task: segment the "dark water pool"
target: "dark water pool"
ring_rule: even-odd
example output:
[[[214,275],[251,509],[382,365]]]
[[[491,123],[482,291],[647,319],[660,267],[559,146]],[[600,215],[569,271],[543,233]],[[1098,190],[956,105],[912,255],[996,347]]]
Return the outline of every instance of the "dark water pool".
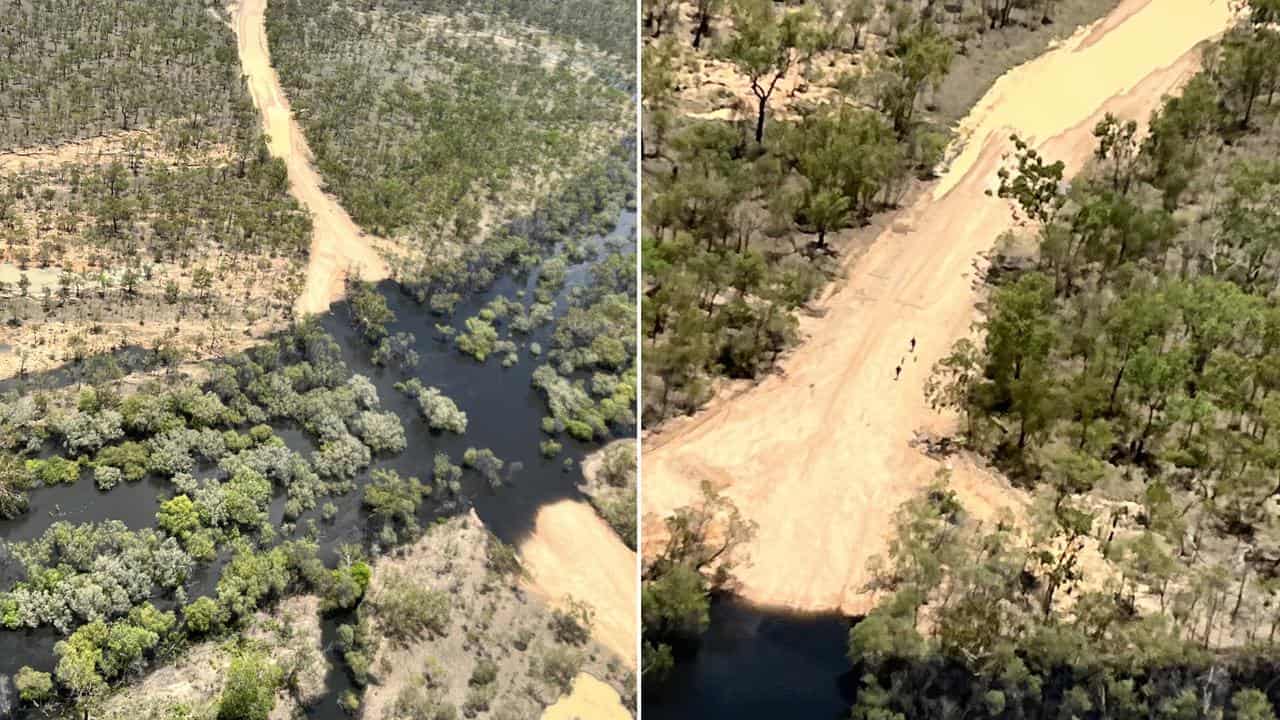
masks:
[[[679,658],[670,678],[660,687],[643,689],[643,717],[647,720],[840,720],[848,718],[858,681],[846,656],[846,643],[851,620],[839,615],[797,615],[755,608],[738,598],[726,595],[714,598],[711,608],[711,625],[695,653]]]
[[[505,462],[502,487],[494,488],[474,473],[467,472],[459,498],[428,498],[420,511],[420,524],[474,507],[483,521],[502,541],[516,545],[531,531],[538,507],[561,499],[581,497],[575,486],[581,481],[580,459],[599,445],[562,436],[563,452],[553,460],[542,457],[540,419],[549,413],[544,400],[531,384],[533,370],[545,362],[554,322],[543,326],[528,336],[518,336],[520,362],[506,369],[495,354],[484,365],[460,353],[450,341],[439,342],[435,325],[442,319],[399,291],[393,282],[379,286],[398,319],[387,327],[390,333],[413,332],[421,359],[417,368],[404,373],[372,365],[369,345],[352,329],[346,304],[336,304],[320,322],[339,343],[350,372],[367,376],[377,387],[383,408],[396,411],[404,424],[409,446],[397,456],[377,457],[371,469],[391,469],[429,481],[436,452],[446,452],[457,465],[467,447],[489,448]],[[0,521],[0,541],[35,539],[57,519],[78,523],[117,519],[134,529],[153,526],[158,503],[173,494],[168,481],[148,479],[99,492],[86,472],[77,484],[32,490],[29,511],[13,521]],[[321,521],[319,507],[299,517],[298,525],[314,518],[322,530],[321,555],[331,561],[341,543],[369,543],[375,534],[361,508],[360,487],[346,495],[322,499],[339,507],[333,521]],[[0,717],[6,717],[3,682],[24,665],[51,671],[56,633],[44,630],[29,632],[0,632]],[[438,388],[469,415],[466,435],[431,432],[419,417],[416,402],[392,387],[411,377]],[[457,328],[498,295],[514,299],[521,289],[530,301],[537,274],[529,277],[503,276],[487,291],[475,293],[458,306],[450,322]],[[337,705],[337,696],[350,685],[340,664],[330,674],[330,694],[307,714],[312,718],[333,719],[348,717]],[[186,588],[190,597],[213,592],[223,559],[197,567]],[[20,382],[27,387],[47,387],[76,382],[80,376],[74,369],[62,369]],[[558,314],[566,308],[568,291],[588,280],[591,261],[571,267],[558,300]],[[308,435],[287,424],[275,429],[291,448],[308,456],[315,446]],[[610,238],[633,238],[635,230],[635,214],[624,212]],[[7,589],[17,577],[0,544],[0,578]],[[283,518],[284,494],[278,492],[269,509],[272,522],[279,525]],[[331,643],[339,620],[325,619],[325,643]],[[545,355],[536,358],[527,350],[533,341],[542,345]],[[631,434],[632,428],[614,428],[617,435]],[[369,477],[368,471],[357,478],[360,484]],[[328,657],[337,664],[336,651]]]

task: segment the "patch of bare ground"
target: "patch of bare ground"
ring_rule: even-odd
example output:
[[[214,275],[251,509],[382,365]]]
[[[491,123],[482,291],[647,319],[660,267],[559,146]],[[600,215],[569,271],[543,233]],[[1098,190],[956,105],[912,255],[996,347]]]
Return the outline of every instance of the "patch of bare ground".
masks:
[[[549,603],[562,604],[567,596],[586,603],[594,613],[593,636],[617,655],[628,668],[636,668],[636,634],[638,626],[636,554],[624,545],[612,528],[584,501],[565,500],[539,508],[532,534],[520,543],[518,550],[528,574],[527,586]]]
[[[168,362],[205,359],[241,350],[287,324],[292,316],[292,302],[302,284],[300,259],[270,248],[239,249],[225,239],[229,218],[206,217],[185,198],[179,212],[176,204],[150,188],[151,173],[188,172],[227,172],[228,149],[214,145],[173,152],[160,131],[115,135],[0,157],[0,176],[19,190],[5,195],[0,203],[0,361],[0,378],[41,371],[132,345],[161,353]],[[88,200],[85,185],[99,182],[112,162],[124,167],[129,194],[118,232],[103,231],[102,224],[111,214],[97,195]],[[187,238],[163,247],[157,237],[174,234],[175,216]]]
[[[527,593],[515,570],[516,559],[498,546],[474,513],[433,525],[417,542],[377,562],[361,611],[361,621],[373,624],[379,638],[370,662],[371,679],[361,703],[364,718],[399,717],[453,706],[472,718],[533,718],[575,687],[580,696],[572,703],[602,703],[607,709],[595,718],[628,717],[634,710],[632,667],[608,647],[592,639],[588,628],[574,612],[558,613],[536,594]],[[396,593],[408,586],[426,588],[447,598],[447,620],[432,630],[407,637],[399,632],[399,618],[389,613]],[[580,687],[582,672],[603,681],[605,688]],[[601,617],[597,611],[588,625],[597,628]]]
[[[631,715],[624,707],[616,690],[589,674],[583,673],[574,678],[572,692],[544,710],[541,720],[627,720]]]
[[[284,600],[272,613],[260,612],[253,617],[250,628],[240,638],[205,642],[193,646],[170,663],[152,671],[139,680],[115,692],[94,717],[100,720],[171,720],[176,717],[212,717],[215,713],[232,659],[245,647],[264,650],[285,673],[286,687],[279,691],[270,717],[274,720],[284,720],[295,716],[323,695],[327,665],[322,651],[318,597],[297,596]]]
[[[710,405],[693,418],[654,435],[645,443],[643,510],[658,519],[693,500],[703,480],[721,489],[759,529],[746,550],[751,560],[737,569],[741,593],[752,602],[777,607],[864,612],[873,602],[866,591],[868,558],[885,553],[894,509],[932,482],[940,464],[908,445],[914,431],[949,434],[955,421],[928,408],[922,391],[929,370],[956,340],[967,335],[981,291],[973,266],[1012,222],[1007,203],[985,195],[1009,147],[1008,135],[1015,130],[1048,156],[1064,159],[1073,175],[1091,155],[1094,123],[1107,111],[1144,121],[1164,95],[1177,89],[1199,67],[1198,45],[1227,29],[1234,17],[1226,3],[1185,4],[1179,0],[1127,0],[1114,11],[1122,17],[1100,38],[1087,28],[1044,55],[999,79],[962,126],[967,141],[931,194],[924,195],[848,269],[848,282],[824,301],[825,318],[804,323],[808,340],[780,365],[780,372],[730,399]],[[951,481],[966,508],[998,507],[1016,502],[975,465],[956,464]]]
[[[244,350],[288,323],[291,294],[297,289],[298,268],[291,262],[266,257],[247,264],[234,255],[212,257],[214,269],[225,281],[206,295],[195,289],[194,269],[160,263],[150,268],[150,277],[129,292],[120,289],[121,274],[92,269],[80,263],[22,271],[18,264],[0,264],[0,305],[4,314],[0,332],[0,378],[38,372],[131,346],[153,350],[174,362],[209,359]],[[170,302],[164,290],[171,282],[179,289],[180,299]],[[32,283],[25,297],[17,287],[24,273]]]
[[[12,172],[35,168],[72,163],[110,162],[117,159],[122,159],[131,154],[131,149],[151,135],[150,131],[141,130],[129,132],[121,132],[88,139],[70,141],[56,145],[22,148],[0,153],[0,172]]]

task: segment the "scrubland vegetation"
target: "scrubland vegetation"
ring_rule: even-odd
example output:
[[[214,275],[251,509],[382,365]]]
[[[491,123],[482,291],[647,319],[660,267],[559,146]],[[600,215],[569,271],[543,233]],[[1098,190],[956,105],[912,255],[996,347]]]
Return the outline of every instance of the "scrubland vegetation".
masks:
[[[311,230],[310,220],[288,196],[283,167],[265,157],[265,149],[256,144],[246,157],[217,158],[209,151],[198,151],[192,163],[168,159],[162,146],[139,145],[125,157],[100,163],[72,163],[14,174],[0,199],[0,225],[6,229],[4,255],[18,279],[0,285],[7,327],[0,336],[17,348],[5,374],[21,374],[134,344],[165,356],[169,362],[235,350],[289,319]],[[33,283],[31,276],[51,278]]]
[[[1024,492],[1025,503],[984,521],[968,513],[942,476],[936,487],[897,510],[896,537],[875,567],[876,607],[849,634],[849,658],[860,681],[852,717],[882,720],[919,717],[1274,718],[1276,703],[1278,518],[1271,410],[1277,266],[1274,254],[1279,114],[1271,96],[1280,83],[1279,7],[1264,1],[1246,4],[1240,25],[1206,49],[1203,71],[1151,116],[1148,135],[1130,118],[1108,116],[1097,124],[1095,160],[1068,183],[1061,163],[1018,142],[993,192],[1012,201],[1021,225],[1001,241],[984,278],[988,287],[973,331],[936,366],[925,393],[937,408],[959,411],[962,450],[985,456]],[[710,558],[731,557],[705,528],[738,517],[710,493],[700,508],[682,510],[667,521],[671,544],[646,570],[644,617],[646,680],[660,680],[682,647],[695,642],[708,624],[706,593],[723,585]]]
[[[1,24],[6,61],[0,71],[0,107],[7,108],[0,125],[0,150],[34,147],[119,132],[176,127],[178,137],[194,139],[211,132],[229,132],[239,127],[238,112],[243,96],[233,36],[219,21],[220,4],[203,0],[182,0],[161,4],[140,0],[65,0],[39,3],[8,3]]]
[[[2,21],[6,37],[23,39],[7,64],[0,92],[11,95],[7,143],[28,150],[36,144],[83,140],[66,156],[14,153],[0,161],[0,305],[6,325],[0,338],[10,349],[0,357],[0,371],[6,376],[44,369],[129,345],[144,346],[175,360],[234,351],[287,321],[301,281],[299,266],[310,243],[311,221],[288,195],[284,166],[268,158],[257,118],[240,76],[232,33],[205,2],[180,2],[159,12],[151,3],[76,3],[20,5]],[[28,97],[35,91],[50,99],[55,112]]]
[[[879,2],[860,0],[780,4],[759,0],[652,1],[644,3],[644,181],[646,187],[642,253],[645,282],[642,329],[645,340],[644,419],[648,425],[697,408],[709,397],[717,378],[755,378],[770,368],[780,353],[797,340],[797,316],[839,270],[841,257],[857,250],[853,231],[898,205],[919,181],[929,179],[943,157],[953,122],[999,73],[1106,8],[1108,3],[1060,0],[1032,3],[973,1],[949,3]]]
[[[431,527],[418,542],[378,564],[364,601],[359,606],[353,623],[340,629],[340,639],[357,682],[365,688],[359,707],[370,717],[488,717],[506,719],[534,717],[568,689],[574,677],[585,670],[622,688],[631,688],[630,674],[607,659],[607,653],[590,640],[591,610],[570,600],[564,608],[552,610],[523,597],[518,585],[521,568],[512,550],[487,533],[474,519],[463,516]]]
[[[610,444],[585,460],[582,468],[584,483],[580,488],[590,499],[597,512],[609,523],[626,545],[635,550],[638,540],[636,520],[637,516],[637,446],[634,441],[623,439]]]
[[[1025,223],[994,264],[976,338],[961,340],[937,368],[928,392],[935,404],[962,411],[967,446],[990,457],[1034,496],[1031,517],[982,526],[971,521],[944,485],[900,511],[899,535],[882,570],[887,600],[851,632],[851,657],[868,671],[856,717],[909,717],[940,712],[941,702],[1002,717],[1072,714],[1099,717],[1275,717],[1270,684],[1276,656],[1277,510],[1268,415],[1276,271],[1272,254],[1276,208],[1265,200],[1279,185],[1273,156],[1280,129],[1270,97],[1280,50],[1272,6],[1255,2],[1241,25],[1207,51],[1205,71],[1155,113],[1145,138],[1130,120],[1109,116],[1096,126],[1096,162],[1068,188],[1062,184],[1062,165],[1023,146],[1001,174],[1000,194],[1012,199]]]
[[[365,4],[358,8],[326,0],[289,0],[268,5],[268,29],[275,64],[316,157],[317,169],[359,225],[376,234],[399,240],[385,248],[405,278],[476,241],[519,212],[526,212],[551,188],[579,174],[626,134],[634,74],[631,53],[612,54],[586,42],[605,36],[604,27],[623,28],[623,23],[594,9],[568,23],[556,20],[567,10],[514,6],[486,15],[471,7],[426,7],[394,1]],[[552,32],[535,25],[545,21]]]

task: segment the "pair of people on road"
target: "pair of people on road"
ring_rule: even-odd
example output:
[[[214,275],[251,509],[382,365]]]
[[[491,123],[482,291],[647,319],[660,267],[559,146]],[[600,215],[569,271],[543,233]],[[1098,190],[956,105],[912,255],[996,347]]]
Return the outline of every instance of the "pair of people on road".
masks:
[[[895,369],[895,382],[899,379],[902,371],[905,358],[902,358]],[[916,338],[912,337],[909,342],[910,346],[909,353],[914,354],[916,346]]]

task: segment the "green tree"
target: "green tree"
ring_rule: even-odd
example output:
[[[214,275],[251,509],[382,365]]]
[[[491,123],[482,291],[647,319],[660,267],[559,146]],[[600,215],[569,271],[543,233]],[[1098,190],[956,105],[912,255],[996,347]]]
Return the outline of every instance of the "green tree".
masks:
[[[1259,690],[1250,688],[1239,691],[1232,695],[1231,702],[1233,717],[1237,720],[1275,720],[1276,714],[1267,696]]]
[[[14,677],[14,687],[18,692],[22,701],[38,705],[53,697],[53,682],[50,673],[38,671],[28,666],[22,666]]]
[[[810,16],[806,10],[777,12],[770,0],[735,0],[732,14],[735,34],[723,48],[723,56],[736,65],[739,71],[748,77],[751,90],[757,101],[757,119],[755,127],[755,141],[763,145],[766,115],[769,101],[779,82],[799,60],[808,39]]]
[[[282,680],[282,674],[278,666],[259,653],[245,651],[233,659],[227,673],[226,682],[219,702],[217,716],[218,720],[266,720],[275,704],[275,694]]]
[[[941,34],[933,24],[925,24],[900,37],[894,58],[885,61],[878,78],[878,99],[881,109],[890,119],[895,132],[900,139],[907,139],[912,133],[916,108],[923,91],[938,84],[949,70],[955,51],[953,42]]]
[[[817,235],[817,247],[823,250],[827,248],[826,239],[827,233],[848,223],[850,215],[851,205],[850,199],[831,189],[807,191],[802,207],[801,216],[805,222]]]

